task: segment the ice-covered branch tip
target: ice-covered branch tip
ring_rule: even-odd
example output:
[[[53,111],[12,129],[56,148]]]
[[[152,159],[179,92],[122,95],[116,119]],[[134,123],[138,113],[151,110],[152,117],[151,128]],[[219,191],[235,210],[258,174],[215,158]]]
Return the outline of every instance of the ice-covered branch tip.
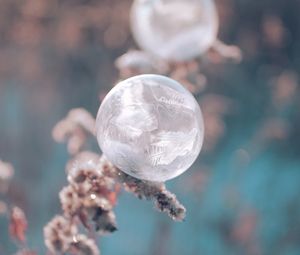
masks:
[[[124,188],[128,191],[136,195],[138,198],[143,199],[153,200],[157,209],[168,214],[173,220],[182,221],[185,217],[186,210],[184,206],[178,201],[175,195],[168,191],[163,183],[159,183],[144,181],[135,178],[120,171],[120,170],[116,169],[117,177],[118,181],[123,184]]]

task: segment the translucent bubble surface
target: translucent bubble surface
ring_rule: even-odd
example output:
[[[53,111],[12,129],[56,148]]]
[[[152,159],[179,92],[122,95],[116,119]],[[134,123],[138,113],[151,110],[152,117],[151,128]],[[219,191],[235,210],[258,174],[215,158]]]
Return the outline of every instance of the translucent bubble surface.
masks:
[[[203,53],[212,45],[216,38],[218,26],[218,19],[216,9],[213,0],[135,0],[131,12],[131,26],[133,35],[140,47],[144,50],[160,58],[170,60],[176,60],[178,61],[191,59]]]
[[[169,78],[158,75],[139,75],[123,81],[118,84],[107,94],[100,107],[97,117],[96,126],[98,142],[103,152],[110,161],[124,172],[137,178],[152,181],[165,181],[179,175],[188,169],[197,157],[202,146],[204,132],[202,115],[198,104],[190,92],[175,81]]]

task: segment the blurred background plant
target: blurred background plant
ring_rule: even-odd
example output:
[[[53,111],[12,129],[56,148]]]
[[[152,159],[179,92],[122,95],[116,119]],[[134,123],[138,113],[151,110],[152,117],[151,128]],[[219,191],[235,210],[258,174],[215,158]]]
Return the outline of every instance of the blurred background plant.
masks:
[[[180,177],[168,183],[169,188],[176,193],[188,210],[186,221],[181,224],[174,224],[164,215],[151,210],[151,204],[137,201],[126,193],[122,193],[115,210],[119,229],[113,236],[101,238],[101,253],[106,254],[161,254],[165,255],[190,254],[269,254],[300,255],[300,164],[299,160],[300,144],[300,94],[299,89],[300,41],[300,2],[296,0],[283,0],[279,1],[217,0],[217,5],[220,21],[219,38],[227,43],[239,46],[243,53],[243,61],[238,64],[230,62],[217,52],[211,50],[198,60],[173,66],[155,65],[160,70],[185,84],[196,96],[202,108],[206,127],[204,147],[199,158],[189,171]],[[4,213],[8,201],[22,209],[28,217],[28,226],[26,244],[15,245],[9,234],[8,225],[13,222],[4,217],[0,217],[0,254],[12,254],[21,248],[25,252],[28,246],[40,254],[45,254],[43,227],[54,215],[62,213],[57,193],[67,184],[64,168],[69,156],[64,146],[57,145],[51,138],[52,129],[72,108],[83,107],[95,116],[101,100],[119,77],[126,77],[137,71],[124,68],[124,61],[114,61],[131,49],[138,49],[130,35],[128,15],[132,0],[0,0],[0,156],[3,161],[11,162],[15,168],[15,175],[8,185],[1,181],[7,177],[5,170],[0,169],[1,203]],[[24,216],[17,208],[15,212],[8,205],[10,215]],[[98,150],[95,140],[91,139],[89,145],[94,151]],[[139,66],[149,59],[137,55]],[[25,231],[27,223],[25,219],[23,225]],[[81,138],[86,134],[80,133]]]

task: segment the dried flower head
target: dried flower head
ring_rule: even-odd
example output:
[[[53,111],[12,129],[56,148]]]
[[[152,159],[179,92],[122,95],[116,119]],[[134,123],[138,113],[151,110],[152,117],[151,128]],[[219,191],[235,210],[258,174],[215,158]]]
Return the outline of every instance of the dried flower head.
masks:
[[[76,226],[74,223],[62,216],[56,216],[44,227],[44,231],[45,243],[47,247],[51,252],[56,253],[63,253],[67,251],[70,247],[71,243],[73,242],[74,238],[78,231]]]
[[[88,164],[94,165],[98,164],[100,156],[98,154],[91,151],[82,151],[78,153],[75,156],[69,160],[66,166],[66,171],[68,175],[71,171],[77,172],[76,171],[76,169],[80,168],[81,161],[82,162],[88,162]]]
[[[69,185],[69,186],[64,187],[59,194],[59,196],[63,211],[65,216],[68,217],[73,217],[80,210],[81,204],[77,193],[76,190],[74,190],[73,186]]]
[[[98,233],[103,234],[109,233],[116,230],[116,225],[115,216],[112,210],[116,203],[116,194],[118,191],[117,184],[111,176],[104,174],[109,172],[111,165],[103,162],[103,160],[94,154],[87,152],[82,152],[73,158],[69,164],[68,162],[68,180],[70,184],[60,192],[60,199],[65,217],[71,218],[78,216],[83,225],[90,230],[91,228],[95,229]]]
[[[70,154],[75,154],[80,151],[80,150],[84,145],[88,134],[95,134],[95,121],[93,117],[90,113],[85,110],[81,108],[77,108],[72,110],[68,114],[66,118],[57,123],[53,130],[52,134],[54,139],[58,142],[62,142],[68,140],[67,145],[68,143],[68,150]]]
[[[81,234],[74,236],[72,244],[71,242],[70,250],[72,254],[81,255],[100,255],[100,252],[94,240],[90,239],[87,236]]]

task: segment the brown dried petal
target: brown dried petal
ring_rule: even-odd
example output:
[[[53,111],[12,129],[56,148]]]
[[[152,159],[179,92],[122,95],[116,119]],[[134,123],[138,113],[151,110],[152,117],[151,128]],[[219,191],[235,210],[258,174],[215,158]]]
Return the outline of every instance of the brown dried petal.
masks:
[[[16,207],[14,207],[11,211],[10,219],[10,223],[9,228],[10,234],[13,238],[22,243],[25,243],[26,239],[26,237],[25,233],[27,229],[27,225],[28,226],[26,217],[24,213],[20,208]]]

